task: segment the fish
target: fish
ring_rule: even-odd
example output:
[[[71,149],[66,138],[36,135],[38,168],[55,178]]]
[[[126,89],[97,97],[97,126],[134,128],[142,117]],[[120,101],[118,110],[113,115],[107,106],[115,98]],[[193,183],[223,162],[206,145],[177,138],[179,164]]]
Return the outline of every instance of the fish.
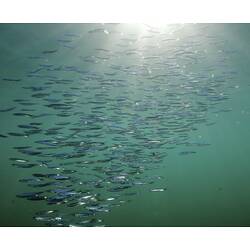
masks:
[[[119,186],[112,188],[108,189],[109,192],[117,192],[127,189],[131,187],[130,185],[122,185],[124,186]]]
[[[13,163],[12,165],[17,167],[20,168],[31,168],[37,166],[37,164],[35,163]]]
[[[65,202],[65,197],[59,197],[61,196],[57,197],[49,197],[47,200],[47,204],[49,205],[58,204],[62,204],[60,203]]]
[[[87,32],[90,34],[97,33],[104,32],[104,29],[102,28],[98,28],[90,30]]]
[[[150,190],[153,192],[162,192],[166,190],[167,189],[161,188],[155,188]]]
[[[183,155],[195,154],[197,152],[193,151],[183,151],[178,154]]]
[[[44,192],[24,192],[26,193],[22,193],[15,195],[19,198],[26,198],[33,199],[31,198],[35,199],[37,197],[41,197],[40,195]]]
[[[69,180],[70,178],[70,177],[57,174],[51,174],[47,175],[48,177],[53,179],[62,181],[65,180]]]
[[[4,109],[0,109],[0,112],[8,112],[13,110],[17,107],[12,107],[10,108]]]
[[[52,54],[57,52],[59,50],[55,49],[53,50],[45,50],[41,53],[46,54]]]
[[[27,200],[36,201],[40,201],[45,200],[48,198],[46,196],[42,196],[37,195],[33,196],[27,197]]]
[[[14,82],[19,82],[23,79],[15,78],[2,78],[3,81]]]
[[[28,113],[24,113],[18,112],[19,113],[15,113],[12,115],[18,116],[31,117],[34,115]]]

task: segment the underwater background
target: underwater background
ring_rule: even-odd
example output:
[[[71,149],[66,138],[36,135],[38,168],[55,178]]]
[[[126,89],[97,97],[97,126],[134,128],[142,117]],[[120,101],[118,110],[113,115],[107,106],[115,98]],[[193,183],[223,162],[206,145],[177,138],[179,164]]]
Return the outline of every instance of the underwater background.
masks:
[[[249,96],[250,24],[169,24],[160,26],[147,24],[0,24],[0,112],[1,184],[0,226],[250,226],[249,148],[250,100]]]

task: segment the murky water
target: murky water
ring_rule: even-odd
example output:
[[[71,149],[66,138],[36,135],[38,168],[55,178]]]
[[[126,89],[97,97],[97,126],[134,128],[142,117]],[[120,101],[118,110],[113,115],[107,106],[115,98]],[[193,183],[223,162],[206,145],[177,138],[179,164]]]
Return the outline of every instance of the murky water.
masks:
[[[249,144],[250,101],[249,94],[250,25],[244,24],[172,24],[157,26],[146,24],[1,24],[0,63],[1,96],[0,101],[1,129],[0,133],[1,161],[1,194],[0,219],[2,226],[216,226],[249,226],[250,191]]]

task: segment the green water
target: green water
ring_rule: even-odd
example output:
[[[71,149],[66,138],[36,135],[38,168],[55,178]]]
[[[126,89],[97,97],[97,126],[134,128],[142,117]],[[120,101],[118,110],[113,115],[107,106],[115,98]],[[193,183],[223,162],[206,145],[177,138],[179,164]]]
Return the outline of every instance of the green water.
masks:
[[[250,101],[249,96],[250,28],[249,24],[171,24],[161,27],[138,24],[0,24],[0,75],[1,87],[0,96],[1,136],[0,140],[1,154],[1,185],[0,226],[59,226],[78,225],[79,221],[92,220],[79,226],[250,226],[249,143]],[[55,180],[53,184],[42,187],[29,186],[29,182],[19,181],[25,178],[31,178],[34,173],[44,175],[37,183],[44,183],[61,173],[69,179]],[[73,193],[59,202],[47,205],[55,188],[71,188]],[[46,191],[46,198],[37,201],[16,197],[20,193]],[[57,210],[54,220],[48,224],[36,218],[38,212]],[[35,164],[31,168],[16,167],[14,158]],[[82,212],[96,211],[96,207],[104,209],[86,217],[71,216]],[[52,140],[60,143],[58,147],[38,144],[43,140]],[[32,155],[15,147],[26,146],[40,154]],[[120,191],[109,191],[114,187],[130,187]],[[57,168],[48,168],[46,161],[50,161]],[[117,174],[108,170],[123,169]],[[33,123],[32,128],[19,127]],[[74,169],[74,173],[62,172]],[[73,141],[81,144],[68,145]]]

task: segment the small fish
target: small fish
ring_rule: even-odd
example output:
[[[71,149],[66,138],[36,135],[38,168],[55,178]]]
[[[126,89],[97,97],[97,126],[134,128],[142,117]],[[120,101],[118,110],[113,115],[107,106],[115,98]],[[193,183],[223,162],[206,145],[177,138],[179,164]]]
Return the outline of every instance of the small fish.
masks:
[[[154,188],[156,189],[151,189],[152,192],[162,192],[166,190],[167,189],[161,188]]]
[[[34,173],[33,176],[36,177],[41,178],[48,177],[48,175],[46,174]]]
[[[8,112],[13,110],[17,107],[10,107],[12,108],[4,109],[0,109],[0,112]]]
[[[2,78],[2,80],[12,82],[17,82],[21,81],[21,79],[13,78]]]
[[[45,54],[50,54],[55,53],[59,50],[56,49],[54,50],[46,50],[41,53]]]
[[[87,32],[91,34],[94,33],[104,32],[104,29],[102,28],[96,28],[98,29],[94,29]]]
[[[36,180],[36,178],[31,178],[33,177],[29,178],[24,178],[19,180],[19,182],[26,183],[31,182]]]
[[[22,136],[20,137],[24,136],[28,136],[24,133],[19,133],[12,132],[8,133],[8,135],[13,136]]]
[[[70,179],[70,177],[64,176],[57,174],[49,174],[48,177],[51,178],[55,179],[56,180],[66,180]]]
[[[27,149],[23,149],[19,151],[21,152],[28,155],[40,155],[42,152],[31,150]]]
[[[44,196],[34,195],[36,196],[27,197],[27,200],[37,201],[46,200],[47,198],[48,197]]]
[[[184,155],[195,154],[197,152],[193,151],[184,151],[179,153],[180,155]]]
[[[31,163],[14,163],[11,165],[21,168],[31,168],[37,166],[37,164]]]
[[[124,186],[120,186],[108,189],[108,191],[113,192],[118,192],[126,189],[132,187],[128,185],[122,185]]]
[[[54,204],[58,204],[64,201],[65,199],[65,197],[62,197],[58,196],[56,197],[49,197],[47,200],[48,204],[50,205]]]
[[[14,113],[15,116],[22,116],[27,117],[31,117],[34,115],[27,113]]]
[[[21,198],[28,198],[36,196],[38,196],[44,192],[24,192],[26,193],[21,193],[16,195],[16,197]]]
[[[83,212],[81,212],[74,215],[77,217],[87,217],[92,216],[96,213],[94,211],[90,210],[89,211]]]
[[[16,158],[9,158],[10,160],[15,161],[20,163],[24,163],[29,162],[27,160]]]
[[[49,186],[54,184],[54,182],[48,182],[42,183],[36,182],[38,183],[29,183],[28,186],[35,187],[44,187]]]
[[[63,170],[62,173],[65,174],[72,174],[76,172],[76,170]]]

